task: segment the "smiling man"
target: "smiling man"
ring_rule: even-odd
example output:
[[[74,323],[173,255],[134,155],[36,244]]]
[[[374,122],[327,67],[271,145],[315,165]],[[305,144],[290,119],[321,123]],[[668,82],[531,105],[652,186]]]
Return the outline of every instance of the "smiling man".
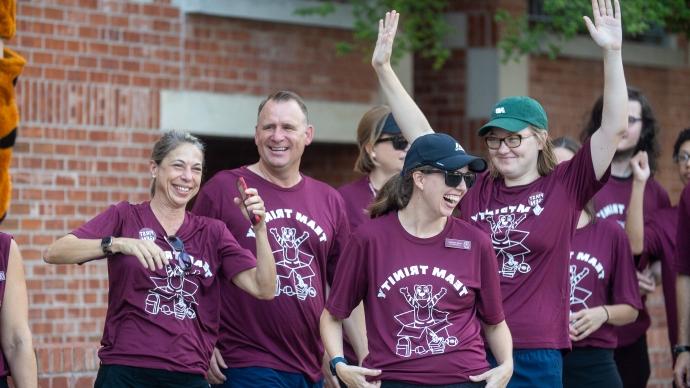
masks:
[[[256,163],[216,174],[201,190],[193,210],[197,214],[218,218],[224,222],[243,247],[255,251],[255,239],[249,224],[232,201],[237,196],[236,181],[242,176],[249,186],[259,189],[265,202],[267,213],[275,216],[267,218],[270,243],[277,263],[276,298],[269,302],[259,302],[246,295],[229,290],[222,292],[220,336],[208,376],[209,381],[230,387],[281,386],[294,387],[320,387],[323,383],[322,365],[323,349],[319,335],[319,318],[324,306],[326,289],[332,278],[337,258],[349,233],[344,203],[340,195],[328,185],[301,174],[299,170],[302,154],[313,139],[314,129],[308,120],[307,108],[299,95],[289,91],[279,91],[269,96],[260,104],[255,132],[255,142],[260,158]],[[227,281],[229,289],[235,287]]]

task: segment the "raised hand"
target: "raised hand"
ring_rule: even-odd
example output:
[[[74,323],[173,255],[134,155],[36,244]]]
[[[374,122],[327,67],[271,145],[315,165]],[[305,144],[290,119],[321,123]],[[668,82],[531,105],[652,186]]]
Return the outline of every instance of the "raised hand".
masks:
[[[265,218],[266,216],[265,205],[262,199],[258,194],[258,191],[254,188],[248,188],[246,191],[246,198],[243,203],[242,199],[237,197],[234,198],[234,203],[239,206],[243,214],[248,221],[250,216],[250,215],[259,217],[259,222],[255,226],[260,226],[265,225]]]
[[[641,182],[646,182],[650,176],[651,172],[648,160],[648,155],[646,151],[640,151],[631,158],[630,163],[633,174],[635,180]]]
[[[619,0],[614,0],[614,9],[611,4],[611,0],[591,0],[594,23],[588,16],[584,16],[585,22],[591,36],[597,45],[604,49],[613,50],[620,50],[622,45],[622,31],[621,14]]]
[[[399,19],[399,14],[394,10],[386,13],[385,19],[379,19],[379,30],[376,45],[372,57],[372,66],[378,67],[390,64],[390,60]]]

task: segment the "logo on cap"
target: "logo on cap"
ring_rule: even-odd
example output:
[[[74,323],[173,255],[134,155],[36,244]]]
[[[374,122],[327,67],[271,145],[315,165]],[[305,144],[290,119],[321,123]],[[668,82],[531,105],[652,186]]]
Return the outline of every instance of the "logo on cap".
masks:
[[[460,146],[460,144],[456,142],[455,145],[455,151],[463,151],[464,153],[464,149]]]
[[[499,107],[495,109],[495,114],[505,114],[506,112],[504,107]]]

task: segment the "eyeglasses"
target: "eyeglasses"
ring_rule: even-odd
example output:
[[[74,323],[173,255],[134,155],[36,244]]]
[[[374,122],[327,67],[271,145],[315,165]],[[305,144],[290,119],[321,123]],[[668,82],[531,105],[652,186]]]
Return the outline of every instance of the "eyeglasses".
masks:
[[[642,118],[632,117],[634,116],[628,116],[628,125],[632,125],[643,120]]]
[[[192,261],[191,257],[185,250],[184,243],[178,236],[172,235],[165,238],[166,242],[170,245],[174,252],[178,253],[177,257],[178,261],[178,265],[185,271],[191,267]]]
[[[674,158],[676,163],[681,163],[686,164],[690,158],[690,154],[684,153],[685,152],[681,153],[680,153]]]
[[[446,185],[453,188],[458,187],[464,179],[465,184],[468,189],[475,183],[476,177],[476,173],[472,172],[468,172],[464,173],[456,171],[448,171],[442,170],[433,169],[429,170],[420,170],[425,174],[429,174],[440,173],[444,174],[444,180]]]
[[[500,148],[502,142],[505,143],[508,148],[516,148],[520,146],[523,139],[529,138],[535,135],[523,136],[519,134],[513,134],[502,138],[495,136],[487,136],[484,138],[486,144],[489,149],[496,150]]]
[[[409,142],[406,140],[404,136],[400,135],[395,136],[383,138],[380,138],[375,141],[375,145],[384,142],[388,142],[388,141],[392,142],[392,145],[395,150],[405,150],[408,146]]]

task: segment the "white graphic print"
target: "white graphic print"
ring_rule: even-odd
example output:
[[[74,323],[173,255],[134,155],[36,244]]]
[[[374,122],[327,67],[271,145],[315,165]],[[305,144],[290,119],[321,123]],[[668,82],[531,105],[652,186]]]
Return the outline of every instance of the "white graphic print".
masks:
[[[308,297],[316,297],[316,288],[312,286],[312,278],[316,275],[311,266],[314,256],[300,250],[301,244],[309,238],[309,234],[306,230],[298,238],[296,228],[282,227],[280,235],[275,227],[269,230],[277,243],[281,246],[280,250],[272,251],[276,260],[277,280],[275,296],[283,294],[287,296],[296,296],[300,300],[304,300]]]
[[[449,313],[436,309],[436,305],[447,291],[443,286],[438,293],[433,295],[433,285],[414,285],[414,295],[410,295],[407,287],[399,288],[400,292],[412,309],[394,317],[402,326],[397,335],[398,339],[395,351],[398,356],[409,358],[412,354],[423,355],[444,353],[447,346],[455,347],[458,343],[457,337],[449,335],[447,328],[452,325],[448,320]]]
[[[155,287],[149,290],[145,303],[145,311],[152,315],[164,314],[165,315],[173,315],[180,320],[197,318],[193,305],[199,305],[194,296],[198,289],[198,285],[186,278],[189,274],[176,264],[173,267],[172,263],[177,263],[177,257],[173,260],[173,255],[169,250],[166,254],[171,263],[165,266],[166,273],[166,277],[161,277],[151,276],[150,278]],[[177,256],[179,253],[175,251],[174,255]]]
[[[517,272],[524,274],[530,272],[531,266],[525,262],[526,255],[531,252],[523,242],[529,236],[529,232],[516,229],[519,224],[527,218],[527,214],[522,214],[517,220],[515,213],[497,215],[498,219],[494,221],[494,216],[490,215],[486,217],[491,229],[492,244],[498,258],[503,261],[498,273],[505,277],[513,278]]]
[[[578,274],[576,265],[569,265],[570,279],[570,283],[571,287],[570,294],[570,305],[573,306],[578,304],[582,304],[584,309],[588,308],[586,301],[588,300],[592,293],[592,292],[584,288],[577,286],[589,273],[589,268],[584,268]]]
[[[529,204],[532,208],[534,214],[538,216],[542,213],[544,209],[541,205],[541,202],[542,204],[544,198],[544,194],[542,192],[538,192],[529,196],[528,201]]]

